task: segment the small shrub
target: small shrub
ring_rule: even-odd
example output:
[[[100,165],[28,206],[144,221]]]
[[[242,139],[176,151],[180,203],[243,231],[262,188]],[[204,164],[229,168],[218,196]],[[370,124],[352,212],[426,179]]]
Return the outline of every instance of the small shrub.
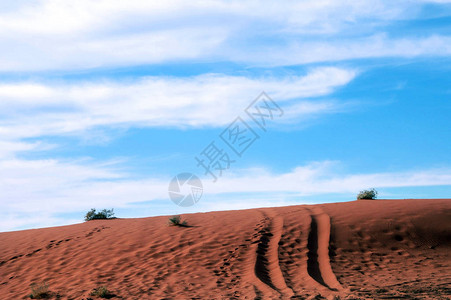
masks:
[[[373,187],[372,189],[360,191],[358,195],[357,194],[357,199],[376,199],[378,193]]]
[[[96,213],[96,209],[92,208],[85,216],[85,221],[88,221],[96,219],[111,219],[115,218],[114,215],[113,209],[109,210],[105,209],[101,210],[103,211],[97,212]]]
[[[89,294],[92,296],[97,296],[99,297],[108,299],[114,297],[115,295],[105,287],[104,286],[100,286],[100,287],[93,289],[93,291]]]
[[[40,283],[34,283],[30,285],[31,291],[30,298],[33,299],[44,299],[50,296],[48,288],[48,285],[44,282]]]
[[[174,216],[170,218],[169,217],[169,222],[168,222],[170,226],[174,226],[187,227],[188,225],[186,221],[181,221],[181,217],[179,216]]]

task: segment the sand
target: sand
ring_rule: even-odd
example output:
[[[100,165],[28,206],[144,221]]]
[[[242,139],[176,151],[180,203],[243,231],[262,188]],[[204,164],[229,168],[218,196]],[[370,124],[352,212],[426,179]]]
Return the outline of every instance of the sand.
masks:
[[[116,295],[113,299],[451,299],[451,199],[416,200],[363,200],[341,203],[191,214],[182,216],[192,227],[171,227],[167,225],[168,216],[134,219],[97,220],[68,226],[0,233],[0,299],[29,299],[30,284],[44,282],[48,283],[51,299],[96,299],[89,293],[96,287],[105,286]]]

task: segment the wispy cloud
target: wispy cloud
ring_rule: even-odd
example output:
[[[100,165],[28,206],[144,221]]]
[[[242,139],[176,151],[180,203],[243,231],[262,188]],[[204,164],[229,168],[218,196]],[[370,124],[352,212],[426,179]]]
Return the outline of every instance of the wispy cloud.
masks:
[[[247,53],[237,53],[233,59],[237,61],[246,62],[251,62],[258,65],[269,66],[291,65],[350,60],[370,58],[409,58],[423,56],[441,56],[443,57],[451,55],[451,36],[435,35],[424,37],[391,38],[386,34],[382,33],[366,37],[332,39],[326,42],[323,40],[314,40],[308,39],[301,42],[291,42],[284,46],[275,47],[273,46],[260,46],[258,50]],[[271,53],[269,60],[267,53]]]
[[[0,223],[0,231],[33,226],[36,216],[47,216],[41,226],[66,224],[70,221],[64,219],[61,215],[69,212],[82,214],[92,207],[107,207],[126,208],[142,202],[161,200],[168,201],[167,210],[158,213],[169,213],[173,204],[168,200],[167,189],[170,178],[159,176],[150,178],[132,179],[114,163],[96,164],[91,162],[47,160],[26,161],[18,159],[0,163],[0,189],[2,190],[0,219],[7,220]],[[354,174],[337,172],[336,162],[324,161],[297,167],[290,172],[278,174],[261,168],[235,171],[214,183],[207,179],[203,179],[204,187],[204,195],[202,200],[193,208],[198,211],[269,206],[298,203],[303,203],[302,197],[334,193],[354,196],[360,189],[370,187],[397,187],[451,185],[451,168],[391,172]],[[211,197],[216,198],[222,195],[233,195],[234,201],[230,201],[230,205],[222,201],[207,201]],[[243,203],[240,199],[252,199]]]
[[[416,186],[447,185],[451,184],[451,169],[445,168],[441,169],[372,173],[343,174],[337,171],[337,162],[325,161],[297,167],[290,172],[281,174],[275,174],[263,169],[258,169],[248,170],[239,175],[227,177],[222,179],[210,187],[211,193],[242,192],[292,192],[300,196],[331,193],[354,193],[363,188],[378,187],[399,187]]]
[[[113,82],[56,84],[18,83],[0,85],[0,117],[0,136],[11,139],[49,135],[71,134],[79,132],[84,132],[97,126],[147,127],[168,126],[182,127],[221,126],[229,122],[264,90],[277,101],[283,102],[291,99],[290,105],[294,105],[298,108],[291,111],[290,118],[298,118],[303,115],[316,114],[329,111],[339,104],[324,100],[313,101],[306,99],[330,94],[337,88],[349,83],[356,75],[355,70],[330,67],[320,67],[312,70],[304,76],[296,76],[272,78],[255,78],[209,74],[186,78],[152,77],[146,78],[130,83]]]
[[[421,38],[414,36],[391,38],[374,36],[375,32],[383,31],[391,21],[411,19],[421,12],[422,2],[362,1],[355,2],[319,1],[285,1],[283,5],[267,1],[145,1],[79,1],[72,3],[50,0],[32,3],[20,1],[5,8],[0,15],[0,72],[15,71],[64,70],[123,66],[181,61],[237,61],[250,64],[275,65],[294,63],[329,61],[366,57],[437,55],[450,55],[449,36],[428,36]],[[318,41],[315,37],[328,37],[328,44]],[[278,41],[277,47],[267,41]]]

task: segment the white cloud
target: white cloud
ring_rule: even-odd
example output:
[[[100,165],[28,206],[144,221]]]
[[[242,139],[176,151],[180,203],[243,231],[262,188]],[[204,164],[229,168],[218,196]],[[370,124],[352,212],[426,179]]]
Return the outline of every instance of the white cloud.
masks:
[[[39,212],[39,214],[25,214],[18,212],[20,213],[14,214],[1,215],[0,224],[0,232],[5,231],[20,230],[26,228],[37,228],[58,226],[74,224],[83,222],[83,220],[79,218],[78,219],[72,218],[71,219],[67,218],[55,217],[51,213]]]
[[[373,187],[399,187],[420,186],[451,185],[451,169],[439,169],[396,172],[371,173],[349,174],[340,174],[335,169],[336,163],[328,161],[323,162],[319,162],[296,168],[290,172],[281,174],[273,174],[264,169],[255,169],[250,172],[246,172],[242,175],[223,178],[216,183],[209,186],[210,193],[243,192],[293,192],[300,196],[304,196],[329,193],[356,193],[359,189]]]
[[[246,108],[249,103],[264,90],[276,101],[281,103],[285,101],[294,99],[293,110],[288,113],[292,120],[304,115],[327,112],[336,108],[339,104],[324,100],[308,101],[304,98],[323,96],[330,94],[337,88],[349,83],[356,75],[356,71],[330,67],[320,67],[312,70],[304,76],[293,76],[282,78],[253,78],[210,74],[187,78],[151,77],[130,83],[111,82],[59,84],[17,83],[0,85],[0,136],[15,139],[45,135],[58,135],[84,132],[97,126],[121,126],[125,127],[140,126],[221,126],[227,124]]]
[[[405,17],[408,4],[394,4],[389,1],[349,1],[337,2],[328,0],[312,1],[285,1],[283,5],[269,1],[184,1],[180,0],[158,1],[147,1],[131,0],[126,2],[114,0],[102,0],[93,2],[88,0],[82,0],[72,3],[54,0],[43,0],[32,3],[24,1],[1,14],[0,23],[3,32],[28,34],[39,34],[43,35],[60,34],[73,35],[77,33],[115,31],[131,27],[146,29],[162,21],[173,20],[172,27],[182,24],[187,20],[205,19],[201,22],[220,24],[222,20],[214,21],[218,16],[239,18],[241,22],[249,22],[251,18],[263,21],[267,20],[280,23],[279,27],[294,30],[317,29],[325,28],[336,31],[338,26],[357,21],[359,18],[381,20]]]
[[[10,230],[21,227],[56,225],[68,224],[61,214],[80,213],[80,219],[83,213],[92,207],[108,207],[123,208],[132,207],[135,203],[167,199],[167,204],[159,208],[161,213],[173,212],[175,206],[168,198],[167,190],[170,177],[161,176],[153,178],[132,179],[113,162],[102,164],[93,164],[88,161],[26,160],[12,160],[0,162],[0,189],[2,193],[0,199],[1,210],[0,215],[0,231]],[[322,195],[330,193],[348,194],[354,196],[360,189],[368,188],[451,185],[451,169],[436,169],[378,173],[345,174],[336,170],[337,163],[325,161],[298,167],[287,173],[276,174],[260,168],[239,171],[226,174],[215,183],[208,178],[203,178],[204,196],[196,206],[185,211],[200,211],[268,206],[293,204],[293,197],[303,204],[302,196]],[[208,201],[209,198],[215,198],[232,193],[235,200],[228,205],[223,201]],[[243,204],[239,199],[247,199]],[[36,220],[37,216],[46,216]]]
[[[225,38],[220,29],[217,31],[200,28],[194,29],[185,28],[176,30],[162,30],[149,33],[137,33],[121,36],[104,36],[92,40],[76,39],[69,37],[47,40],[32,36],[18,42],[15,37],[6,37],[0,47],[0,71],[17,71],[59,69],[81,69],[111,66],[122,66],[157,63],[182,59],[196,59],[212,52]]]
[[[278,65],[290,62],[307,62],[328,61],[366,57],[429,55],[450,55],[449,46],[442,50],[434,46],[449,45],[449,37],[433,36],[422,38],[408,37],[393,39],[381,42],[370,37],[392,21],[414,18],[421,12],[422,2],[364,1],[285,1],[283,5],[269,1],[147,1],[131,0],[126,2],[109,0],[95,1],[82,0],[74,2],[44,0],[11,5],[0,13],[0,72],[81,69],[101,67],[112,67],[182,61],[238,61],[252,64],[269,65]],[[329,42],[316,41],[314,37],[325,37]],[[264,43],[269,40],[277,40],[276,47],[272,41],[269,46]]]
[[[290,43],[288,46],[276,48],[271,47],[271,60],[266,60],[264,56],[265,50],[260,53],[263,55],[247,55],[243,53],[234,58],[241,61],[249,61],[260,64],[269,66],[282,65],[291,65],[324,62],[329,62],[356,59],[369,58],[394,57],[403,57],[407,58],[421,56],[447,56],[451,55],[451,36],[432,35],[427,37],[417,38],[390,38],[385,34],[378,34],[369,37],[344,39],[327,41],[308,41]]]
[[[13,158],[18,152],[28,151],[36,149],[39,144],[40,143],[29,143],[14,141],[0,140],[0,160],[9,158]]]

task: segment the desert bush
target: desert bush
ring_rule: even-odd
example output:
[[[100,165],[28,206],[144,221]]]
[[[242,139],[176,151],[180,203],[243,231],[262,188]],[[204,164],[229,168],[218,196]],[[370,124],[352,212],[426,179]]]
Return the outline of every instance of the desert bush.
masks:
[[[105,209],[101,210],[103,211],[97,212],[96,213],[96,209],[92,208],[85,216],[85,221],[88,221],[96,219],[110,219],[115,218],[114,215],[113,209],[109,210]]]
[[[170,218],[168,222],[170,226],[176,226],[187,227],[188,225],[186,221],[182,221],[180,216],[174,216]]]
[[[375,199],[377,196],[378,192],[373,188],[372,189],[360,191],[358,195],[357,194],[357,199]]]
[[[99,297],[108,299],[114,297],[115,295],[105,287],[104,286],[100,286],[100,287],[93,289],[93,291],[89,294],[92,296],[97,296]]]
[[[50,294],[49,295],[48,285],[44,282],[40,283],[34,283],[30,285],[31,291],[30,298],[33,299],[43,299],[48,298]]]

